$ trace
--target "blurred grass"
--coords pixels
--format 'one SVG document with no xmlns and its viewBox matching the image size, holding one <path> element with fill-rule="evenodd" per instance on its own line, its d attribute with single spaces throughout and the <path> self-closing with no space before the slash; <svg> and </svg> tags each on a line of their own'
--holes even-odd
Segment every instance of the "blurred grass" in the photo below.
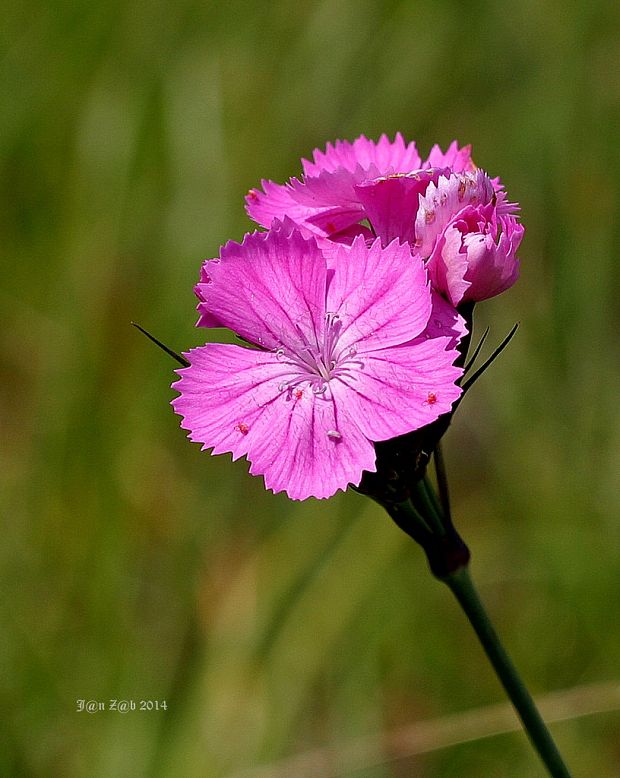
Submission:
<svg viewBox="0 0 620 778">
<path fill-rule="evenodd" d="M 200 343 L 205 334 L 194 329 L 192 288 L 201 259 L 250 228 L 241 199 L 263 176 L 281 181 L 299 170 L 299 158 L 330 139 L 401 130 L 425 151 L 434 142 L 472 142 L 478 164 L 504 179 L 528 226 L 520 285 L 480 309 L 479 326 L 490 324 L 496 341 L 519 319 L 518 338 L 467 399 L 446 441 L 457 518 L 474 552 L 473 572 L 508 646 L 535 694 L 618 678 L 620 661 L 620 467 L 618 304 L 620 40 L 618 4 L 596 0 L 590 3 L 388 2 L 162 3 L 157 0 L 33 3 L 6 4 L 3 14 L 0 117 L 2 273 L 0 497 L 3 517 L 0 675 L 4 682 L 0 775 L 125 776 L 222 776 L 312 749 L 366 737 L 380 764 L 355 773 L 370 778 L 393 776 L 534 776 L 542 774 L 522 733 L 508 734 L 391 763 L 382 752 L 382 732 L 501 701 L 503 696 L 450 595 L 429 577 L 421 553 L 374 507 L 353 494 L 300 505 L 266 493 L 241 462 L 212 458 L 187 443 L 168 405 L 173 364 L 128 325 L 134 318 L 178 350 Z M 578 777 L 620 773 L 619 714 L 609 713 L 552 727 Z M 167 712 L 76 714 L 76 699 L 167 699 Z"/>
</svg>

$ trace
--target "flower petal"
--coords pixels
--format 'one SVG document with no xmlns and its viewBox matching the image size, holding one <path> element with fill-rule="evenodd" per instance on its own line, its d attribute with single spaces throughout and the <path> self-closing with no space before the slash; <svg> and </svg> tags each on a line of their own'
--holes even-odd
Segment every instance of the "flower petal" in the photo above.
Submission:
<svg viewBox="0 0 620 778">
<path fill-rule="evenodd" d="M 305 176 L 317 176 L 323 171 L 333 171 L 340 167 L 353 172 L 358 165 L 367 170 L 373 166 L 379 170 L 378 175 L 384 175 L 395 172 L 408 172 L 421 168 L 421 160 L 414 142 L 406 144 L 401 133 L 397 133 L 393 142 L 384 133 L 376 143 L 362 135 L 352 142 L 337 140 L 334 144 L 328 143 L 324 152 L 316 148 L 313 154 L 314 163 L 303 159 L 302 162 Z"/>
<path fill-rule="evenodd" d="M 502 217 L 499 222 L 503 229 L 498 239 L 494 231 L 488 232 L 489 225 L 481 224 L 482 231 L 465 232 L 464 221 L 460 218 L 449 224 L 437 241 L 427 266 L 433 286 L 445 295 L 455 306 L 467 301 L 480 301 L 498 295 L 514 284 L 519 275 L 519 262 L 516 256 L 524 231 L 523 227 L 510 217 Z"/>
<path fill-rule="evenodd" d="M 429 319 L 431 311 L 431 296 L 425 268 L 420 258 L 411 256 L 409 245 L 395 241 L 383 250 L 378 239 L 369 248 L 362 237 L 357 237 L 349 248 L 340 246 L 330 257 L 330 265 L 334 270 L 328 289 L 327 310 L 339 314 L 341 325 L 338 342 L 343 349 L 355 345 L 358 351 L 371 351 L 411 340 L 422 333 Z"/>
<path fill-rule="evenodd" d="M 343 207 L 326 208 L 307 219 L 303 225 L 320 237 L 347 243 L 350 235 L 360 234 L 364 231 L 370 232 L 357 223 L 365 216 L 361 206 L 352 206 L 347 208 Z"/>
<path fill-rule="evenodd" d="M 450 224 L 437 240 L 432 254 L 428 261 L 427 266 L 433 287 L 445 295 L 455 307 L 461 302 L 471 283 L 465 278 L 468 268 L 468 254 L 463 245 L 463 234 L 456 224 Z"/>
<path fill-rule="evenodd" d="M 287 185 L 281 185 L 268 180 L 262 180 L 263 192 L 258 189 L 251 189 L 246 196 L 246 211 L 251 218 L 260 225 L 266 228 L 270 228 L 274 219 L 282 220 L 287 217 L 297 224 L 302 224 L 325 209 L 308 206 L 294 199 L 292 189 Z"/>
<path fill-rule="evenodd" d="M 463 301 L 480 301 L 500 294 L 515 283 L 519 274 L 519 261 L 516 256 L 525 229 L 513 220 L 504 220 L 504 229 L 497 242 L 489 235 L 469 235 L 465 237 L 464 244 L 467 251 L 468 268 L 464 279 L 470 284 L 463 296 Z"/>
<path fill-rule="evenodd" d="M 445 154 L 437 144 L 433 146 L 427 160 L 423 163 L 422 167 L 450 167 L 454 173 L 463 172 L 473 172 L 476 168 L 471 157 L 471 145 L 467 145 L 459 149 L 457 141 L 452 141 Z"/>
<path fill-rule="evenodd" d="M 306 177 L 301 180 L 292 177 L 289 183 L 292 198 L 297 202 L 307 207 L 315 209 L 335 208 L 344 211 L 354 210 L 363 215 L 363 210 L 355 190 L 355 185 L 371 178 L 375 178 L 380 175 L 377 168 L 373 166 L 367 170 L 358 165 L 352 172 L 344 168 L 339 168 L 334 171 L 324 171 L 313 177 Z"/>
<path fill-rule="evenodd" d="M 493 183 L 483 171 L 477 170 L 473 173 L 461 173 L 439 178 L 438 182 L 429 184 L 424 196 L 420 198 L 420 204 L 415 224 L 416 239 L 415 248 L 424 258 L 429 257 L 437 238 L 448 224 L 459 212 L 468 207 L 484 205 L 490 203 L 494 195 Z"/>
<path fill-rule="evenodd" d="M 270 405 L 257 426 L 257 434 L 247 455 L 252 463 L 250 473 L 264 475 L 266 487 L 276 492 L 285 491 L 290 498 L 303 500 L 308 497 L 327 498 L 339 490 L 345 490 L 349 484 L 358 485 L 364 470 L 375 471 L 376 458 L 373 444 L 364 436 L 346 404 L 337 403 L 330 391 L 316 395 L 307 387 L 300 398 L 296 400 L 294 391 L 292 400 L 281 399 Z"/>
<path fill-rule="evenodd" d="M 326 262 L 314 239 L 305 240 L 297 231 L 290 232 L 280 225 L 266 233 L 247 234 L 241 244 L 231 241 L 221 249 L 220 260 L 206 261 L 196 292 L 201 300 L 198 307 L 202 317 L 229 328 L 246 340 L 267 350 L 293 343 L 298 345 L 300 333 L 311 343 L 322 337 L 325 308 Z"/>
<path fill-rule="evenodd" d="M 434 338 L 376 351 L 362 355 L 363 369 L 339 378 L 333 391 L 339 405 L 345 405 L 356 420 L 365 436 L 375 441 L 386 440 L 422 427 L 449 411 L 462 392 L 455 382 L 462 374 L 462 369 L 453 365 L 459 353 L 451 347 L 450 338 Z"/>
<path fill-rule="evenodd" d="M 209 344 L 191 350 L 185 354 L 191 366 L 177 370 L 180 379 L 172 385 L 181 394 L 171 402 L 175 411 L 184 418 L 180 426 L 190 431 L 190 441 L 204 443 L 203 448 L 213 448 L 214 455 L 231 451 L 234 460 L 248 453 L 248 443 L 252 440 L 255 422 L 264 412 L 266 408 L 283 394 L 279 386 L 291 373 L 290 365 L 279 362 L 273 354 L 229 344 Z"/>
<path fill-rule="evenodd" d="M 444 299 L 436 289 L 432 287 L 432 311 L 426 328 L 421 337 L 425 339 L 445 337 L 450 337 L 448 349 L 456 348 L 464 336 L 468 334 L 468 331 L 465 320 L 451 303 Z"/>
<path fill-rule="evenodd" d="M 251 463 L 250 473 L 264 476 L 265 486 L 275 492 L 284 491 L 293 499 L 304 499 L 311 496 L 325 498 L 360 481 L 363 470 L 375 470 L 375 454 L 373 445 L 362 433 L 346 407 L 339 407 L 328 392 L 322 395 L 314 394 L 309 387 L 300 386 L 292 391 L 282 391 L 281 384 L 291 367 L 279 362 L 273 354 L 222 344 L 208 344 L 187 353 L 190 367 L 179 370 L 180 380 L 173 385 L 181 394 L 172 403 L 176 412 L 183 416 L 182 427 L 190 431 L 190 440 L 203 443 L 203 448 L 213 448 L 213 455 L 231 451 L 234 460 L 245 455 Z"/>
<path fill-rule="evenodd" d="M 339 234 L 357 224 L 364 216 L 364 212 L 353 187 L 357 181 L 365 180 L 367 174 L 359 167 L 355 173 L 341 168 L 334 172 L 325 172 L 314 178 L 308 178 L 303 181 L 293 178 L 285 185 L 279 185 L 269 181 L 263 181 L 264 193 L 254 188 L 246 197 L 246 210 L 251 217 L 262 226 L 271 227 L 274 219 L 281 221 L 288 219 L 297 226 L 305 237 L 315 236 L 323 238 L 338 239 Z M 377 174 L 374 168 L 372 174 Z"/>
<path fill-rule="evenodd" d="M 423 195 L 431 182 L 436 184 L 441 174 L 448 177 L 450 170 L 445 168 L 436 168 L 412 173 L 388 176 L 361 183 L 354 188 L 376 235 L 382 239 L 382 245 L 387 246 L 393 239 L 413 243 L 415 239 L 415 225 L 420 195 Z"/>
</svg>

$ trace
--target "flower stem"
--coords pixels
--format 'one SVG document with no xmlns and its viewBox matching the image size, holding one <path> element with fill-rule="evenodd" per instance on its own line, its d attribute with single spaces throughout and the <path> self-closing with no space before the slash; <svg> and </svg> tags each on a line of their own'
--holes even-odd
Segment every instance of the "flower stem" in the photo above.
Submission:
<svg viewBox="0 0 620 778">
<path fill-rule="evenodd" d="M 451 514 L 448 483 L 446 469 L 440 440 L 436 446 L 434 452 L 434 460 L 439 496 L 444 516 L 451 521 Z"/>
<path fill-rule="evenodd" d="M 475 588 L 467 567 L 465 566 L 439 578 L 451 589 L 474 629 L 497 675 L 516 710 L 534 747 L 553 778 L 570 778 L 570 774 L 531 696 L 525 686 L 510 658 L 503 647 Z"/>
</svg>

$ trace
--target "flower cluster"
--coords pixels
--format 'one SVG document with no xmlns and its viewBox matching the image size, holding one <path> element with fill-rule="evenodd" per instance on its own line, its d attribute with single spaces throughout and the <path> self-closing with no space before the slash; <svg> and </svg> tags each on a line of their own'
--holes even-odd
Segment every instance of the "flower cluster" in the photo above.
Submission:
<svg viewBox="0 0 620 778">
<path fill-rule="evenodd" d="M 393 142 L 383 135 L 376 144 L 362 136 L 352 143 L 339 141 L 314 154 L 312 163 L 303 159 L 304 176 L 280 185 L 267 180 L 246 199 L 248 214 L 266 230 L 247 234 L 241 243 L 228 242 L 217 257 L 204 263 L 197 287 L 199 326 L 231 328 L 247 345 L 208 344 L 186 353 L 189 366 L 181 370 L 174 405 L 190 438 L 217 454 L 228 452 L 251 461 L 250 473 L 263 475 L 267 487 L 295 499 L 328 497 L 377 469 L 375 444 L 424 428 L 451 410 L 460 393 L 459 344 L 467 329 L 458 307 L 496 295 L 514 283 L 518 274 L 517 250 L 524 231 L 499 179 L 491 179 L 473 164 L 469 148 L 452 143 L 445 153 L 435 146 L 426 160 L 398 134 Z"/>
</svg>

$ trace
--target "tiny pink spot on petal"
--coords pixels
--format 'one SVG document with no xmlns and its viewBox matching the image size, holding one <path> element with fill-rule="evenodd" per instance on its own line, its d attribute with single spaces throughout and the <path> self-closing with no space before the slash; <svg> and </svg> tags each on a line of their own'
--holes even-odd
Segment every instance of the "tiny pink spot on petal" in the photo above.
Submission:
<svg viewBox="0 0 620 778">
<path fill-rule="evenodd" d="M 242 422 L 238 422 L 235 426 L 234 429 L 239 432 L 243 435 L 247 435 L 249 431 L 249 427 L 246 423 Z"/>
<path fill-rule="evenodd" d="M 303 390 L 299 389 L 295 389 L 293 393 L 295 399 L 300 400 L 303 395 Z"/>
<path fill-rule="evenodd" d="M 327 437 L 336 442 L 341 440 L 343 438 L 342 437 L 341 433 L 335 430 L 328 430 L 326 433 Z"/>
<path fill-rule="evenodd" d="M 254 201 L 258 200 L 258 192 L 254 189 L 250 189 L 248 192 L 247 197 L 253 201 Z"/>
<path fill-rule="evenodd" d="M 425 210 L 424 217 L 425 222 L 428 226 L 429 225 L 433 223 L 435 219 L 435 211 L 433 210 Z"/>
</svg>

